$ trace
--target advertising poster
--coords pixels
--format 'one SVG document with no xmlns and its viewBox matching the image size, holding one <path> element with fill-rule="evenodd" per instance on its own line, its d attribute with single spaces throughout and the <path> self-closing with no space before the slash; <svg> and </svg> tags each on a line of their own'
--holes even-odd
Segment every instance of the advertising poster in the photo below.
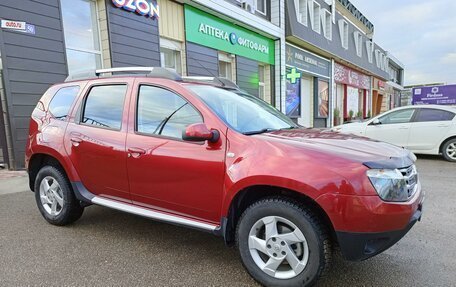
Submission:
<svg viewBox="0 0 456 287">
<path fill-rule="evenodd" d="M 321 118 L 327 118 L 329 113 L 329 83 L 325 81 L 319 80 L 318 83 L 318 117 Z"/>
<path fill-rule="evenodd" d="M 293 85 L 289 79 L 287 81 L 286 102 L 286 115 L 292 118 L 296 118 L 300 116 L 300 107 L 301 103 L 300 92 L 301 79 L 297 79 L 295 83 Z"/>
</svg>

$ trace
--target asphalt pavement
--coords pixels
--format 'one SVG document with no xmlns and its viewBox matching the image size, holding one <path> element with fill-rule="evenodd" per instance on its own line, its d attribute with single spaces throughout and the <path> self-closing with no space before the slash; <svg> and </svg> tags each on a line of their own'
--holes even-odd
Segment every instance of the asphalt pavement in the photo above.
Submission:
<svg viewBox="0 0 456 287">
<path fill-rule="evenodd" d="M 152 221 L 139 217 L 96 206 L 86 208 L 83 217 L 73 225 L 65 227 L 56 227 L 46 223 L 37 210 L 33 194 L 27 190 L 27 177 L 22 173 L 10 174 L 0 170 L 0 286 L 258 286 L 245 271 L 234 248 L 225 247 L 223 240 L 210 234 Z M 330 272 L 319 282 L 318 286 L 456 286 L 456 164 L 446 162 L 437 157 L 420 157 L 417 163 L 423 187 L 427 192 L 423 218 L 400 242 L 382 254 L 363 262 L 346 262 L 339 256 L 335 257 Z"/>
</svg>

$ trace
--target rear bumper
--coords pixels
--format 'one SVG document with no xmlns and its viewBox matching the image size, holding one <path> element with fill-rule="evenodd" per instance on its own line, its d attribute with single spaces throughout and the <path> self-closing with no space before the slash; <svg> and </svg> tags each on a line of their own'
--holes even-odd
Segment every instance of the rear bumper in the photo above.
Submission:
<svg viewBox="0 0 456 287">
<path fill-rule="evenodd" d="M 421 202 L 418 207 L 418 208 L 412 216 L 409 222 L 404 229 L 395 231 L 375 233 L 364 233 L 342 232 L 336 232 L 337 237 L 342 254 L 345 259 L 352 261 L 361 261 L 372 257 L 384 251 L 392 246 L 400 240 L 412 228 L 415 223 L 421 219 L 422 213 L 423 202 Z"/>
</svg>

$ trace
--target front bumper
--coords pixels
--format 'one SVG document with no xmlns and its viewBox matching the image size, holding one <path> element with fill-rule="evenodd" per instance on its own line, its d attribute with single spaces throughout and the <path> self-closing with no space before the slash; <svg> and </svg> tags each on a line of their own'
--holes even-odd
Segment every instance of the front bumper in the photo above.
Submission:
<svg viewBox="0 0 456 287">
<path fill-rule="evenodd" d="M 336 232 L 339 245 L 344 258 L 351 261 L 361 261 L 372 257 L 384 251 L 392 246 L 400 240 L 413 226 L 418 221 L 420 221 L 422 215 L 423 201 L 421 201 L 417 209 L 404 229 L 395 231 L 375 233 L 365 233 L 343 232 Z"/>
</svg>

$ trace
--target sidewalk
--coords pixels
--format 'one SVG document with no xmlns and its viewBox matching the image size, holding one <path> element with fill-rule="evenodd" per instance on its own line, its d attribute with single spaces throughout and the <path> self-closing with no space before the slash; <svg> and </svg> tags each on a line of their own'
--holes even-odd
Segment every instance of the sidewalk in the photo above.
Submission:
<svg viewBox="0 0 456 287">
<path fill-rule="evenodd" d="M 16 171 L 0 170 L 0 195 L 8 194 L 13 193 L 27 191 L 29 190 L 27 173 L 24 171 Z"/>
</svg>

